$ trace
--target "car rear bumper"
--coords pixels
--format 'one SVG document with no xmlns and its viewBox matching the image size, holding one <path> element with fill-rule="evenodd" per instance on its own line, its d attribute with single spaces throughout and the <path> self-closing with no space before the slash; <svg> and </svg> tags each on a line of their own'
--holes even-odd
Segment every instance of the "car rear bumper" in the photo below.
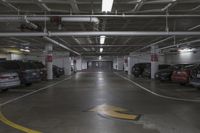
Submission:
<svg viewBox="0 0 200 133">
<path fill-rule="evenodd" d="M 200 79 L 196 80 L 192 80 L 191 79 L 190 84 L 196 87 L 200 87 Z"/>
<path fill-rule="evenodd" d="M 11 82 L 0 82 L 0 89 L 5 89 L 15 87 L 20 85 L 20 81 L 13 81 Z"/>
</svg>

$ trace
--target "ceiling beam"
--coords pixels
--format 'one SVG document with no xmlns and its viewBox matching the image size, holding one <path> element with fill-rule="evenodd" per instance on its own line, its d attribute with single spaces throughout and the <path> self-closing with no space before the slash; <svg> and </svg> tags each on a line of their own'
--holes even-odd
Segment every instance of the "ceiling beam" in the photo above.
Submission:
<svg viewBox="0 0 200 133">
<path fill-rule="evenodd" d="M 21 11 L 19 9 L 10 3 L 6 0 L 1 0 L 0 3 L 4 4 L 3 5 L 8 7 L 9 8 L 13 9 L 18 12 Z"/>
<path fill-rule="evenodd" d="M 94 44 L 88 45 L 80 44 L 82 45 L 72 45 L 69 47 L 142 47 L 142 45 L 111 45 L 107 44 L 101 45 L 94 45 L 96 44 L 92 45 Z"/>
<path fill-rule="evenodd" d="M 200 36 L 200 31 L 172 31 L 168 32 L 164 31 L 76 31 L 72 32 L 2 32 L 0 33 L 0 37 L 14 37 L 12 36 L 19 37 L 29 37 L 33 36 L 35 37 L 50 36 L 48 37 L 55 36 L 70 36 L 68 37 L 75 36 L 83 37 L 94 36 L 129 36 Z"/>
</svg>

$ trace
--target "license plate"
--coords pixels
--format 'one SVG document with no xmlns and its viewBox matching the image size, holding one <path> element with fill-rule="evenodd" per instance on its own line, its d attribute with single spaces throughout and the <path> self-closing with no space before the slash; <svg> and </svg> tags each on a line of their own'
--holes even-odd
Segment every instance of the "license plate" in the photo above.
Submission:
<svg viewBox="0 0 200 133">
<path fill-rule="evenodd" d="M 200 78 L 200 74 L 197 74 L 197 78 Z"/>
</svg>

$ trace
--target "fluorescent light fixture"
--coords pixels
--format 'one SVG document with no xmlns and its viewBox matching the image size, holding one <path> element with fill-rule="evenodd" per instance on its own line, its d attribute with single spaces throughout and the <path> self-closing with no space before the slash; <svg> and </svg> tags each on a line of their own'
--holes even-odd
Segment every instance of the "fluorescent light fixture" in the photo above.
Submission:
<svg viewBox="0 0 200 133">
<path fill-rule="evenodd" d="M 194 48 L 184 48 L 177 50 L 182 53 L 185 52 L 191 52 L 195 50 Z"/>
<path fill-rule="evenodd" d="M 100 44 L 104 44 L 105 42 L 105 40 L 106 36 L 100 36 Z"/>
<path fill-rule="evenodd" d="M 103 52 L 103 48 L 100 48 L 100 52 L 102 53 Z"/>
<path fill-rule="evenodd" d="M 102 0 L 102 12 L 111 12 L 113 4 L 113 1 L 115 0 Z"/>
<path fill-rule="evenodd" d="M 30 50 L 29 49 L 25 49 L 21 48 L 20 51 L 25 52 L 30 52 Z"/>
<path fill-rule="evenodd" d="M 102 60 L 102 56 L 99 56 L 99 60 Z"/>
</svg>

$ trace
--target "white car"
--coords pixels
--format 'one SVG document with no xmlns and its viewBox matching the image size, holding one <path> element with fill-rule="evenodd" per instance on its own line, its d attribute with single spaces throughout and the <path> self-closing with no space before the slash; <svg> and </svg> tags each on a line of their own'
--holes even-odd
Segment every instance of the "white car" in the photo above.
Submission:
<svg viewBox="0 0 200 133">
<path fill-rule="evenodd" d="M 0 90 L 8 90 L 10 88 L 15 87 L 20 85 L 20 80 L 18 74 L 14 72 L 6 72 L 4 69 L 0 68 Z"/>
</svg>

